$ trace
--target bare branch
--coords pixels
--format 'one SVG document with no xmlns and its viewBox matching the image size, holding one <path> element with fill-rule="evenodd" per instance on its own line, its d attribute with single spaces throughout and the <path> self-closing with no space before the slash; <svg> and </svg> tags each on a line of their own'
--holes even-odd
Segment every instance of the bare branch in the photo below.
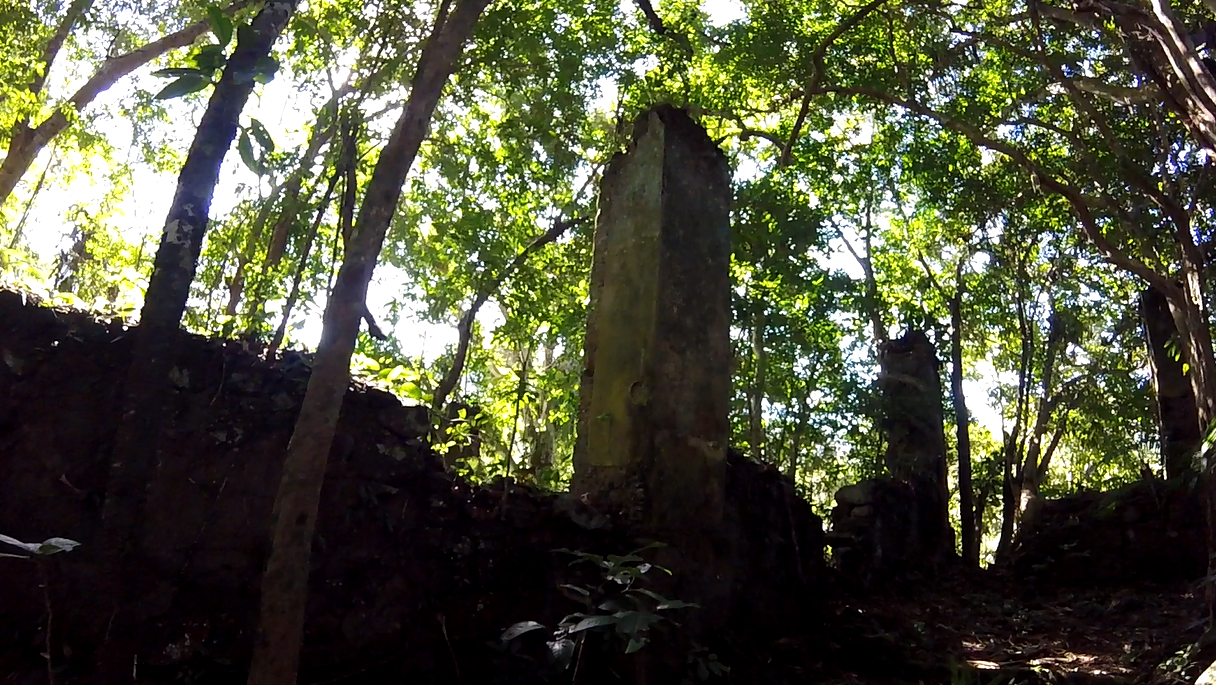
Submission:
<svg viewBox="0 0 1216 685">
<path fill-rule="evenodd" d="M 820 42 L 811 55 L 811 78 L 805 89 L 801 106 L 787 142 L 780 157 L 779 166 L 789 165 L 792 149 L 798 139 L 802 128 L 809 113 L 812 96 L 819 90 L 825 70 L 824 59 L 827 51 L 838 38 L 856 26 L 870 14 L 884 4 L 888 0 L 871 0 L 840 24 Z"/>
</svg>

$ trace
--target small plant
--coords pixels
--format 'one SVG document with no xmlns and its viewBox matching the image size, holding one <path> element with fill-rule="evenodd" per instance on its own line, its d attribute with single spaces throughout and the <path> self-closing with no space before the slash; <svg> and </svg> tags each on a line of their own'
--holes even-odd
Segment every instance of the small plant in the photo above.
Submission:
<svg viewBox="0 0 1216 685">
<path fill-rule="evenodd" d="M 665 613 L 673 610 L 700 607 L 695 604 L 668 598 L 641 586 L 648 579 L 647 574 L 655 570 L 670 574 L 668 570 L 645 561 L 640 555 L 642 551 L 665 546 L 657 541 L 624 555 L 599 555 L 562 548 L 554 551 L 575 556 L 571 564 L 590 563 L 598 567 L 601 583 L 589 586 L 562 584 L 558 586 L 564 596 L 582 605 L 584 609 L 566 615 L 550 633 L 546 641 L 551 665 L 561 672 L 575 664 L 577 674 L 576 652 L 580 654 L 590 634 L 620 641 L 626 654 L 638 651 L 648 643 L 647 632 L 658 623 L 665 621 L 680 626 Z M 501 635 L 500 642 L 511 647 L 521 635 L 549 629 L 537 621 L 522 621 L 511 626 Z M 717 663 L 715 654 L 705 665 L 706 673 L 720 673 L 726 668 Z"/>
<path fill-rule="evenodd" d="M 56 537 L 50 538 L 40 543 L 27 543 L 5 535 L 0 535 L 0 542 L 23 550 L 28 554 L 16 554 L 0 552 L 0 557 L 19 559 L 34 562 L 38 567 L 46 614 L 45 637 L 45 652 L 42 656 L 46 659 L 47 665 L 48 682 L 52 685 L 55 683 L 51 646 L 52 642 L 52 621 L 53 615 L 49 587 L 49 577 L 46 570 L 45 557 L 75 549 L 80 543 L 70 539 Z"/>
<path fill-rule="evenodd" d="M 718 655 L 699 645 L 694 644 L 692 649 L 688 652 L 687 661 L 691 671 L 695 674 L 698 681 L 703 682 L 708 680 L 712 676 L 722 677 L 730 671 L 729 667 L 719 661 Z"/>
</svg>

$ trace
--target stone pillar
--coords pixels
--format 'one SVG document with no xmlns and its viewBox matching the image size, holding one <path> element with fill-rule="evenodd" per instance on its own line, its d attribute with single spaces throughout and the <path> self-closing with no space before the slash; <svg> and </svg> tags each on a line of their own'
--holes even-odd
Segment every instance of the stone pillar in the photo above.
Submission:
<svg viewBox="0 0 1216 685">
<path fill-rule="evenodd" d="M 885 426 L 888 439 L 885 460 L 889 475 L 896 481 L 910 484 L 914 493 L 916 505 L 915 547 L 925 560 L 932 564 L 943 560 L 954 553 L 953 530 L 950 523 L 942 388 L 940 378 L 940 365 L 935 348 L 923 331 L 913 329 L 899 339 L 888 342 L 880 352 L 881 386 L 885 410 Z"/>
<path fill-rule="evenodd" d="M 1182 360 L 1177 357 L 1177 347 L 1172 352 L 1167 345 L 1171 339 L 1177 340 L 1177 332 L 1166 297 L 1155 289 L 1149 287 L 1140 294 L 1140 307 L 1154 388 L 1160 435 L 1160 448 L 1168 479 L 1194 472 L 1193 456 L 1203 437 L 1201 431 L 1193 389 L 1183 370 Z"/>
<path fill-rule="evenodd" d="M 635 120 L 632 145 L 609 164 L 602 181 L 596 228 L 572 491 L 670 542 L 676 535 L 719 525 L 723 517 L 730 386 L 730 175 L 726 160 L 704 131 L 682 110 L 660 105 Z"/>
<path fill-rule="evenodd" d="M 943 397 L 936 351 L 923 331 L 915 330 L 882 346 L 879 357 L 882 374 L 879 382 L 884 405 L 883 429 L 888 441 L 885 459 L 888 475 L 842 488 L 834 495 L 838 505 L 832 511 L 833 529 L 829 536 L 836 565 L 846 576 L 867 582 L 911 571 L 930 571 L 954 555 L 954 538 L 949 519 Z"/>
</svg>

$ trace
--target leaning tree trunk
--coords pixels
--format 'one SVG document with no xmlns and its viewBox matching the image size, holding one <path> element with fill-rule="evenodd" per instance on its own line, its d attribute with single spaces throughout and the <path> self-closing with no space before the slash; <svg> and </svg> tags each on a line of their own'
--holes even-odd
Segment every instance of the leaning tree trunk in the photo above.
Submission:
<svg viewBox="0 0 1216 685">
<path fill-rule="evenodd" d="M 1177 330 L 1167 301 L 1162 293 L 1150 286 L 1141 293 L 1140 307 L 1154 388 L 1160 436 L 1160 447 L 1167 478 L 1175 478 L 1194 472 L 1193 456 L 1202 439 L 1194 391 L 1184 371 L 1180 355 L 1176 355 L 1168 348 L 1171 340 L 1177 341 Z"/>
<path fill-rule="evenodd" d="M 558 221 L 546 232 L 535 239 L 516 255 L 497 277 L 484 279 L 470 306 L 462 316 L 457 326 L 458 340 L 452 364 L 438 384 L 433 395 L 431 406 L 433 414 L 438 417 L 444 417 L 448 397 L 455 388 L 463 372 L 471 340 L 472 326 L 480 309 L 505 281 L 521 268 L 530 255 L 556 240 L 572 228 L 586 221 L 586 217 L 577 217 L 572 219 Z"/>
<path fill-rule="evenodd" d="M 69 111 L 82 112 L 98 95 L 107 90 L 124 77 L 174 49 L 190 45 L 210 29 L 208 20 L 202 20 L 132 51 L 108 60 L 63 104 L 54 108 L 53 113 L 34 127 L 20 121 L 11 133 L 6 155 L 0 166 L 0 208 L 5 204 L 21 179 L 42 149 L 70 126 L 74 116 L 69 116 Z M 252 0 L 238 0 L 223 10 L 230 15 L 251 4 Z"/>
<path fill-rule="evenodd" d="M 265 359 L 274 359 L 285 338 L 290 319 L 299 296 L 305 273 L 308 267 L 310 256 L 321 224 L 330 204 L 333 193 L 341 171 L 335 169 L 318 205 L 308 231 L 304 237 L 297 264 L 279 324 L 265 352 Z"/>
<path fill-rule="evenodd" d="M 103 591 L 99 599 L 112 605 L 102 614 L 113 617 L 97 659 L 102 682 L 116 683 L 129 678 L 136 621 L 133 593 L 138 585 L 123 567 L 131 558 L 151 476 L 155 465 L 162 413 L 169 392 L 168 377 L 175 358 L 175 343 L 196 267 L 221 164 L 235 138 L 241 112 L 254 87 L 254 79 L 239 76 L 253 70 L 258 61 L 266 58 L 294 11 L 298 0 L 269 2 L 253 20 L 250 32 L 244 33 L 212 94 L 180 175 L 154 265 L 135 337 L 125 390 L 123 412 L 113 443 L 98 549 L 102 557 Z"/>
<path fill-rule="evenodd" d="M 367 287 L 409 171 L 427 133 L 437 102 L 478 20 L 491 0 L 458 0 L 449 17 L 441 12 L 450 5 L 443 3 L 435 27 L 423 48 L 408 102 L 376 164 L 359 215 L 358 224 L 326 307 L 323 333 L 301 410 L 289 445 L 273 513 L 271 550 L 262 582 L 262 599 L 259 626 L 248 681 L 250 685 L 283 685 L 296 682 L 303 634 L 311 547 L 328 454 L 349 380 L 349 366 L 364 309 Z"/>
<path fill-rule="evenodd" d="M 765 346 L 765 333 L 766 317 L 762 302 L 757 302 L 758 310 L 754 316 L 751 339 L 753 362 L 753 374 L 749 397 L 749 449 L 751 458 L 758 462 L 762 460 L 764 436 L 763 419 L 763 402 L 765 395 L 767 357 Z"/>
<path fill-rule="evenodd" d="M 961 279 L 956 279 L 957 291 L 949 303 L 951 318 L 951 391 L 956 429 L 962 557 L 969 567 L 979 568 L 979 543 L 975 521 L 975 509 L 973 501 L 972 463 L 969 424 L 969 416 L 964 390 L 964 375 L 962 341 L 962 300 L 964 293 Z"/>
</svg>

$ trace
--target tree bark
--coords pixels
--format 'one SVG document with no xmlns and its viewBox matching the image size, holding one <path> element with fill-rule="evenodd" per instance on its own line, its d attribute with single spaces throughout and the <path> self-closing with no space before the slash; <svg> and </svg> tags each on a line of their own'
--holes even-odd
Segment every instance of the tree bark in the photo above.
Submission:
<svg viewBox="0 0 1216 685">
<path fill-rule="evenodd" d="M 54 109 L 53 113 L 34 128 L 22 123 L 13 129 L 5 159 L 0 165 L 0 208 L 6 203 L 20 180 L 43 148 L 71 124 L 63 109 L 69 106 L 78 113 L 83 111 L 98 95 L 111 87 L 122 78 L 172 50 L 189 45 L 210 29 L 208 20 L 202 20 L 130 52 L 106 61 L 66 102 Z M 254 0 L 238 0 L 224 9 L 225 13 L 230 15 L 250 5 Z"/>
<path fill-rule="evenodd" d="M 280 322 L 264 354 L 267 359 L 273 359 L 284 339 L 293 309 L 298 299 L 303 277 L 308 265 L 308 260 L 315 242 L 319 227 L 326 213 L 340 174 L 339 170 L 334 171 L 321 200 L 316 210 L 314 218 L 305 237 L 291 285 Z"/>
<path fill-rule="evenodd" d="M 32 95 L 37 96 L 41 94 L 54 62 L 68 37 L 74 29 L 78 21 L 90 10 L 94 0 L 74 0 L 54 33 L 44 48 L 41 73 L 36 74 L 30 86 L 29 91 Z M 29 123 L 23 120 L 23 124 Z"/>
<path fill-rule="evenodd" d="M 979 541 L 975 524 L 969 419 L 964 390 L 963 331 L 962 302 L 966 292 L 966 285 L 963 279 L 965 267 L 973 252 L 968 249 L 956 262 L 954 278 L 955 286 L 954 293 L 948 296 L 935 277 L 924 255 L 920 255 L 920 261 L 931 283 L 946 301 L 951 320 L 951 391 L 956 433 L 960 506 L 961 549 L 964 562 L 975 569 L 979 566 Z"/>
<path fill-rule="evenodd" d="M 125 390 L 123 412 L 113 444 L 98 549 L 102 556 L 103 590 L 99 599 L 109 603 L 114 622 L 105 634 L 98 660 L 100 682 L 117 683 L 129 678 L 132 660 L 131 636 L 135 631 L 134 596 L 139 586 L 124 569 L 136 544 L 136 536 L 156 458 L 162 413 L 169 391 L 168 376 L 175 360 L 175 341 L 194 275 L 220 166 L 236 135 L 239 117 L 255 85 L 252 78 L 238 79 L 238 74 L 248 74 L 259 60 L 266 57 L 294 11 L 298 0 L 269 1 L 254 19 L 244 41 L 239 42 L 212 95 L 182 169 L 153 268 L 133 346 Z"/>
<path fill-rule="evenodd" d="M 792 440 L 787 465 L 787 475 L 796 486 L 800 451 L 805 438 L 806 429 L 809 418 L 809 408 L 807 404 L 807 394 L 809 394 L 810 382 L 808 381 L 803 396 L 798 399 L 798 406 L 797 421 Z"/>
<path fill-rule="evenodd" d="M 1151 287 L 1141 292 L 1140 309 L 1155 394 L 1162 460 L 1168 478 L 1176 478 L 1194 472 L 1193 454 L 1203 438 L 1197 412 L 1194 391 L 1183 369 L 1180 342 L 1169 304 L 1161 292 Z M 1170 340 L 1177 340 L 1179 354 L 1175 355 L 1169 348 Z"/>
<path fill-rule="evenodd" d="M 754 365 L 752 382 L 749 394 L 749 445 L 751 458 L 759 463 L 762 459 L 764 438 L 763 417 L 763 403 L 765 395 L 766 375 L 766 366 L 765 333 L 766 319 L 763 302 L 757 302 L 758 310 L 754 317 L 751 339 Z"/>
<path fill-rule="evenodd" d="M 962 340 L 962 301 L 964 289 L 961 279 L 956 279 L 956 292 L 949 302 L 952 332 L 951 341 L 951 387 L 956 433 L 960 506 L 961 545 L 964 562 L 975 569 L 979 567 L 979 542 L 976 532 L 973 492 L 969 416 L 964 390 L 964 374 Z M 956 273 L 961 276 L 961 269 L 957 269 Z"/>
<path fill-rule="evenodd" d="M 368 284 L 402 191 L 403 184 L 429 128 L 435 107 L 477 22 L 490 0 L 459 0 L 448 17 L 448 2 L 443 2 L 435 26 L 422 51 L 407 104 L 379 158 L 360 209 L 358 225 L 326 306 L 322 338 L 301 410 L 288 449 L 272 520 L 273 541 L 263 580 L 260 619 L 248 681 L 249 685 L 283 685 L 295 682 L 298 670 L 307 596 L 311 544 L 328 455 L 349 381 L 349 366 L 363 312 Z"/>
</svg>

